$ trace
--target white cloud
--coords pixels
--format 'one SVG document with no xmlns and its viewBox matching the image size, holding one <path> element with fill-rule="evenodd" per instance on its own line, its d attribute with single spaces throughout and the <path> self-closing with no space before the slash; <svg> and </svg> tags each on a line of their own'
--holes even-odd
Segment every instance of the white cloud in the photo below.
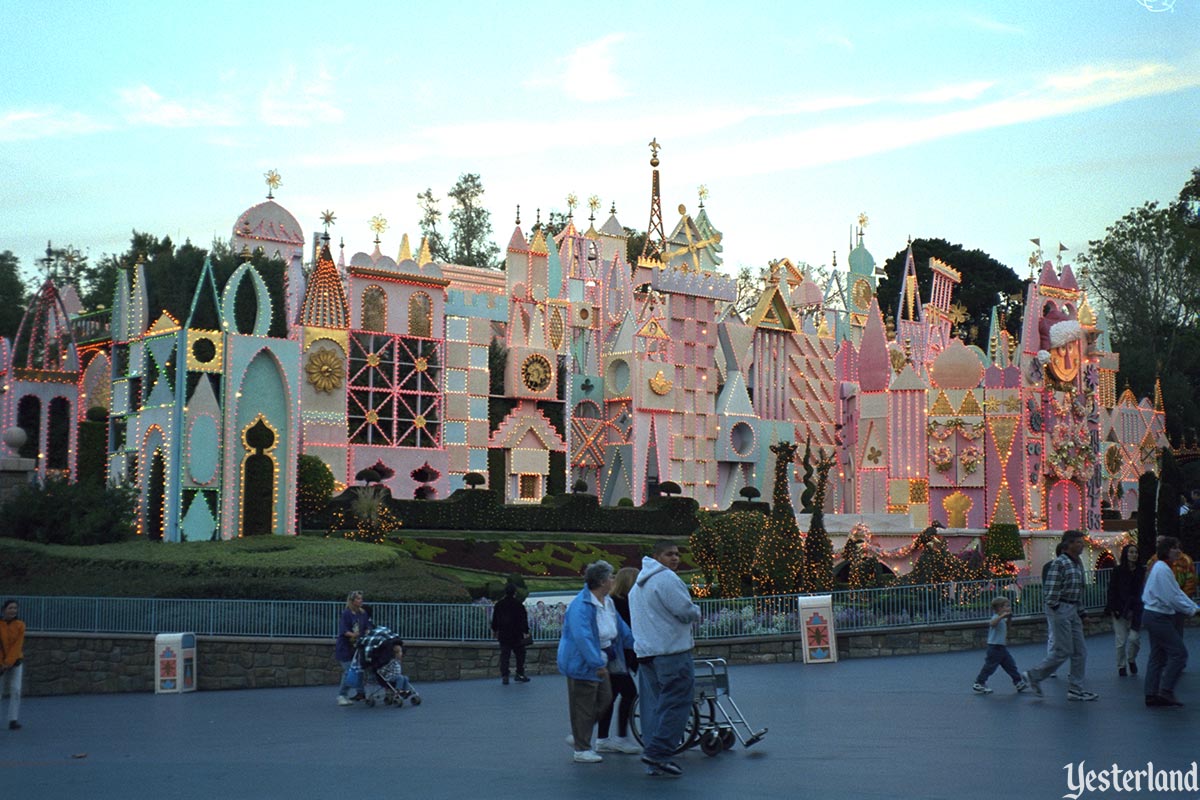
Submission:
<svg viewBox="0 0 1200 800">
<path fill-rule="evenodd" d="M 191 104 L 167 100 L 146 84 L 117 90 L 125 120 L 132 125 L 147 125 L 163 127 L 190 127 L 213 126 L 223 127 L 237 124 L 236 116 L 232 109 L 215 104 L 199 102 Z"/>
<path fill-rule="evenodd" d="M 88 134 L 110 129 L 110 126 L 100 122 L 81 112 L 70 112 L 57 108 L 23 109 L 0 112 L 0 141 L 12 141 L 27 140 L 51 137 Z"/>
<path fill-rule="evenodd" d="M 536 78 L 525 81 L 524 86 L 532 88 L 551 86 L 558 88 L 571 99 L 582 102 L 602 102 L 623 98 L 629 95 L 614 68 L 614 47 L 626 39 L 625 33 L 614 33 L 580 46 L 566 57 L 557 60 L 556 64 L 562 72 L 550 78 Z"/>
<path fill-rule="evenodd" d="M 259 97 L 259 117 L 264 124 L 276 127 L 306 127 L 318 124 L 340 123 L 346 114 L 334 101 L 336 92 L 332 75 L 323 65 L 318 65 L 315 75 L 302 82 L 298 79 L 296 68 L 292 66 L 287 67 L 278 79 L 270 82 Z"/>
<path fill-rule="evenodd" d="M 926 91 L 908 95 L 905 99 L 909 102 L 923 104 L 939 104 L 957 101 L 974 100 L 996 84 L 992 81 L 976 81 L 965 83 L 945 86 Z"/>
</svg>

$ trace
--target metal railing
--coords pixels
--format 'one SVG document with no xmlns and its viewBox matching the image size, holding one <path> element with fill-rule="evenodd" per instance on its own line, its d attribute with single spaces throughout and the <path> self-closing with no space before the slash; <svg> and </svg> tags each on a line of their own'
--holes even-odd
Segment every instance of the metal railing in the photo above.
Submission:
<svg viewBox="0 0 1200 800">
<path fill-rule="evenodd" d="M 22 617 L 31 631 L 113 634 L 150 634 L 180 630 L 206 635 L 282 638 L 335 638 L 342 603 L 334 601 L 277 601 L 82 597 L 19 597 Z M 1016 618 L 1043 614 L 1041 581 L 1024 577 L 913 586 L 897 586 L 832 592 L 835 630 L 845 632 L 900 629 L 921 625 L 985 621 L 991 616 L 991 599 L 999 594 L 1010 598 Z M 374 621 L 411 640 L 468 642 L 491 640 L 489 604 L 374 603 Z M 802 631 L 797 594 L 762 597 L 699 600 L 703 618 L 695 627 L 697 640 L 795 633 Z M 559 637 L 566 605 L 537 603 L 530 607 L 530 624 L 536 641 L 553 641 Z M 1084 608 L 1095 609 L 1105 606 L 1110 570 L 1101 570 L 1085 588 Z"/>
</svg>

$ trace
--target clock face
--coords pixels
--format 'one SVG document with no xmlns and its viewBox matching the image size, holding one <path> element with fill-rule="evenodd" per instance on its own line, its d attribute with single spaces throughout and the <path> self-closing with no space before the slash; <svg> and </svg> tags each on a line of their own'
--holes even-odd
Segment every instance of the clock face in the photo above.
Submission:
<svg viewBox="0 0 1200 800">
<path fill-rule="evenodd" d="M 870 284 L 864 278 L 859 278 L 855 280 L 852 289 L 852 299 L 856 307 L 864 310 L 869 307 L 873 294 Z"/>
<path fill-rule="evenodd" d="M 534 354 L 527 357 L 522 364 L 521 369 L 522 380 L 527 388 L 534 392 L 541 392 L 549 386 L 552 378 L 552 369 L 549 361 L 542 355 Z"/>
</svg>

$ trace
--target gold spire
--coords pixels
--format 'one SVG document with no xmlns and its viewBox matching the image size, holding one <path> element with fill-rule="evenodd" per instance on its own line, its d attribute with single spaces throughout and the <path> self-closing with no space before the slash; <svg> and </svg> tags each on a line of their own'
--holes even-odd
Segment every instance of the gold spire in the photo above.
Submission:
<svg viewBox="0 0 1200 800">
<path fill-rule="evenodd" d="M 398 262 L 401 262 L 412 259 L 412 255 L 408 233 L 403 234 L 398 257 Z"/>
<path fill-rule="evenodd" d="M 433 259 L 429 248 L 427 239 L 422 236 L 420 251 L 417 259 L 418 267 L 422 267 L 426 264 L 431 263 Z"/>
<path fill-rule="evenodd" d="M 1160 376 L 1156 375 L 1154 390 L 1154 410 L 1157 412 L 1165 412 L 1162 392 Z"/>
</svg>

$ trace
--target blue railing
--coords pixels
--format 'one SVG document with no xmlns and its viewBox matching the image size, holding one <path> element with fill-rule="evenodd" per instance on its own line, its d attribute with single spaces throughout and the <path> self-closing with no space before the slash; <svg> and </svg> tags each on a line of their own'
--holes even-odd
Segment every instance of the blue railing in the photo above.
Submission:
<svg viewBox="0 0 1200 800">
<path fill-rule="evenodd" d="M 112 634 L 151 634 L 184 630 L 204 635 L 286 638 L 335 638 L 341 601 L 282 601 L 77 597 L 19 597 L 21 615 L 30 631 Z M 1016 618 L 1042 614 L 1041 582 L 1024 577 L 938 584 L 838 591 L 831 593 L 836 631 L 845 632 L 898 629 L 920 625 L 986 621 L 991 616 L 991 599 L 999 594 L 1010 598 Z M 410 640 L 470 642 L 491 640 L 489 604 L 373 603 L 373 619 Z M 701 600 L 702 620 L 694 627 L 698 639 L 758 636 L 801 632 L 798 594 L 763 597 Z M 530 609 L 530 622 L 536 641 L 556 641 L 561 630 L 565 605 L 538 603 Z M 1092 610 L 1104 607 L 1110 570 L 1094 572 L 1094 581 L 1087 585 L 1084 606 Z"/>
</svg>

